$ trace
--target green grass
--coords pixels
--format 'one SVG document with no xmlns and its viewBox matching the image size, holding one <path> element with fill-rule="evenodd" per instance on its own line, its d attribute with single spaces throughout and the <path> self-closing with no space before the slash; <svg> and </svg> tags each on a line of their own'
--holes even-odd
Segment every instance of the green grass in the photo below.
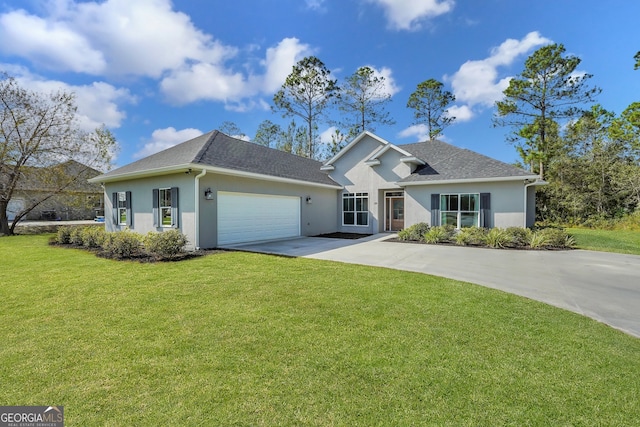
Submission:
<svg viewBox="0 0 640 427">
<path fill-rule="evenodd" d="M 632 426 L 640 420 L 640 340 L 584 317 L 529 300 L 482 287 L 426 275 L 338 263 L 230 252 L 174 263 L 141 264 L 100 259 L 81 251 L 46 246 L 46 236 L 1 237 L 0 302 L 0 402 L 4 405 L 64 405 L 67 425 L 82 426 L 232 425 L 253 426 L 298 425 L 340 426 L 411 425 L 477 426 L 482 425 L 536 425 Z"/>
<path fill-rule="evenodd" d="M 640 231 L 624 230 L 607 230 L 576 228 L 568 228 L 567 231 L 575 237 L 578 248 L 582 249 L 640 255 Z"/>
</svg>

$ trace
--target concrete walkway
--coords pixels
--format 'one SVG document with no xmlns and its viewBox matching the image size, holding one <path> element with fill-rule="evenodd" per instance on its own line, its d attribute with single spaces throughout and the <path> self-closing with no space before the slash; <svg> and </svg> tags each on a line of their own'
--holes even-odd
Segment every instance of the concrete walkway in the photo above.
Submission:
<svg viewBox="0 0 640 427">
<path fill-rule="evenodd" d="M 477 248 L 401 243 L 384 241 L 394 236 L 387 234 L 381 234 L 356 240 L 317 238 L 302 238 L 283 241 L 235 246 L 235 249 L 280 255 L 295 256 L 390 268 L 425 273 L 470 282 L 537 300 L 587 316 L 640 338 L 640 256 L 578 250 L 564 251 L 537 251 L 497 250 Z"/>
</svg>

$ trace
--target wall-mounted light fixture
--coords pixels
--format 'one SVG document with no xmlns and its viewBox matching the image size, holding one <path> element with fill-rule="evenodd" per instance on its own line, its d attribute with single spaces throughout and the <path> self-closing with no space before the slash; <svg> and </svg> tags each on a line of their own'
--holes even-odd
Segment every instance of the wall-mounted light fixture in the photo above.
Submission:
<svg viewBox="0 0 640 427">
<path fill-rule="evenodd" d="M 311 196 L 306 196 L 306 203 L 308 204 L 312 204 L 312 200 Z"/>
<path fill-rule="evenodd" d="M 206 200 L 213 200 L 213 193 L 211 189 L 212 188 L 207 188 L 204 192 L 204 196 Z"/>
</svg>

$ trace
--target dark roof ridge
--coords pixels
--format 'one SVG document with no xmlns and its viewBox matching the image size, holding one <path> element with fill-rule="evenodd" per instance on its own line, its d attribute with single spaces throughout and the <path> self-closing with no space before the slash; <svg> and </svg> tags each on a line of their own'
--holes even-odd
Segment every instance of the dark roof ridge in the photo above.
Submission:
<svg viewBox="0 0 640 427">
<path fill-rule="evenodd" d="M 200 149 L 196 155 L 194 156 L 193 163 L 199 163 L 202 159 L 204 155 L 209 147 L 213 142 L 220 132 L 217 130 L 212 130 L 214 131 L 210 131 L 210 135 Z"/>
</svg>

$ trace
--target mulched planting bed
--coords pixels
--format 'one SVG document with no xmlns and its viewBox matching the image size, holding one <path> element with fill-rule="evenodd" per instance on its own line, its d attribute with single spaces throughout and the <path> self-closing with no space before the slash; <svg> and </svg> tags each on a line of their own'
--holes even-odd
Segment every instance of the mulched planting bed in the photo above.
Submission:
<svg viewBox="0 0 640 427">
<path fill-rule="evenodd" d="M 566 251 L 575 249 L 576 248 L 564 247 L 546 247 L 534 248 L 523 246 L 507 246 L 500 248 L 495 248 L 483 245 L 459 245 L 455 243 L 451 242 L 433 243 L 427 243 L 423 241 L 407 240 L 402 240 L 396 237 L 393 237 L 383 240 L 383 242 L 390 242 L 410 244 L 442 246 L 469 247 L 484 249 L 504 250 L 535 251 Z"/>
</svg>

